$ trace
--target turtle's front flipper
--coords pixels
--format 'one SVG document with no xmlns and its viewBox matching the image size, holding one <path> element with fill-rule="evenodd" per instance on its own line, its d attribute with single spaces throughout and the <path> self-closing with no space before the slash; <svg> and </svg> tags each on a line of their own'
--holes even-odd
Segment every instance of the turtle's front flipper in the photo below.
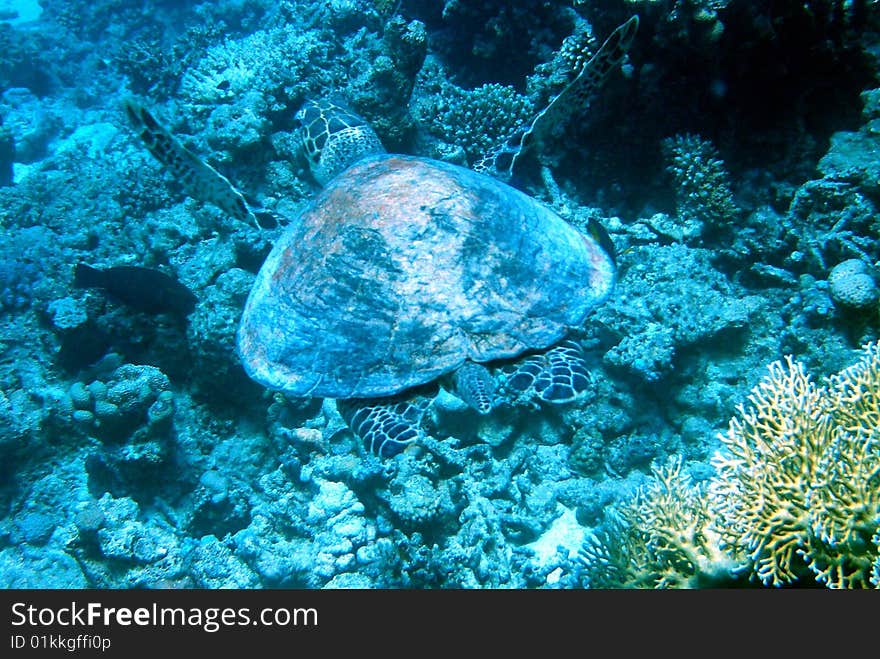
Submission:
<svg viewBox="0 0 880 659">
<path fill-rule="evenodd" d="M 211 203 L 238 220 L 250 222 L 259 227 L 260 223 L 246 202 L 242 193 L 233 186 L 229 180 L 186 148 L 142 106 L 128 98 L 124 103 L 126 113 L 138 134 L 152 155 L 160 161 L 182 185 L 186 194 L 200 201 Z"/>
<path fill-rule="evenodd" d="M 416 390 L 411 390 L 394 397 L 370 399 L 340 399 L 336 401 L 338 411 L 353 432 L 363 443 L 366 450 L 381 457 L 391 457 L 401 452 L 408 446 L 422 437 L 421 421 L 437 391 L 436 385 L 427 385 Z"/>
<path fill-rule="evenodd" d="M 530 124 L 516 131 L 474 165 L 474 170 L 490 174 L 508 182 L 512 177 L 518 158 L 534 144 L 543 140 L 546 134 L 564 127 L 574 113 L 586 110 L 596 91 L 603 83 L 614 68 L 622 62 L 634 39 L 639 23 L 638 16 L 635 15 L 614 30 L 597 51 L 582 67 L 567 86 L 549 102 L 547 106 L 533 118 Z"/>
<path fill-rule="evenodd" d="M 506 378 L 505 386 L 509 392 L 526 399 L 537 398 L 552 403 L 564 403 L 574 400 L 587 390 L 590 383 L 587 366 L 581 347 L 574 341 L 566 340 L 544 353 L 533 355 L 522 360 Z"/>
</svg>

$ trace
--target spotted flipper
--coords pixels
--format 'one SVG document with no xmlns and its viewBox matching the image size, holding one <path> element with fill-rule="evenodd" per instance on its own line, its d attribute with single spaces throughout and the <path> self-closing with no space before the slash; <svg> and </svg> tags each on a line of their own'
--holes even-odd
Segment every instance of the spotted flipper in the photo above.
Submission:
<svg viewBox="0 0 880 659">
<path fill-rule="evenodd" d="M 306 101 L 294 117 L 300 124 L 300 139 L 312 173 L 317 182 L 323 185 L 352 164 L 365 156 L 386 152 L 379 138 L 367 121 L 348 108 L 340 98 L 334 98 Z"/>
<path fill-rule="evenodd" d="M 487 414 L 494 408 L 496 400 L 496 383 L 488 369 L 480 364 L 468 361 L 456 370 L 452 378 L 455 394 L 471 407 L 481 414 Z"/>
<path fill-rule="evenodd" d="M 187 195 L 201 201 L 211 203 L 238 220 L 251 222 L 258 227 L 265 226 L 265 221 L 261 224 L 245 200 L 241 192 L 236 189 L 228 179 L 185 147 L 143 107 L 129 98 L 124 103 L 126 113 L 138 134 L 152 155 L 163 164 L 182 185 Z"/>
<path fill-rule="evenodd" d="M 487 173 L 503 180 L 511 180 L 519 157 L 533 145 L 543 140 L 546 135 L 566 125 L 573 114 L 587 108 L 595 92 L 599 89 L 613 69 L 623 60 L 633 41 L 639 25 L 638 15 L 634 16 L 614 30 L 598 50 L 585 64 L 569 84 L 540 112 L 533 119 L 530 124 L 516 131 L 474 165 L 476 171 Z"/>
<path fill-rule="evenodd" d="M 391 457 L 401 452 L 408 446 L 422 437 L 421 421 L 437 390 L 436 385 L 427 385 L 414 391 L 410 390 L 394 397 L 373 399 L 340 399 L 336 401 L 339 413 L 353 432 L 363 443 L 366 450 L 380 457 Z"/>
<path fill-rule="evenodd" d="M 566 340 L 546 352 L 530 356 L 517 363 L 514 370 L 508 374 L 505 385 L 508 392 L 526 400 L 535 398 L 551 403 L 565 403 L 576 399 L 587 390 L 589 383 L 588 370 L 581 347 L 574 341 Z"/>
</svg>

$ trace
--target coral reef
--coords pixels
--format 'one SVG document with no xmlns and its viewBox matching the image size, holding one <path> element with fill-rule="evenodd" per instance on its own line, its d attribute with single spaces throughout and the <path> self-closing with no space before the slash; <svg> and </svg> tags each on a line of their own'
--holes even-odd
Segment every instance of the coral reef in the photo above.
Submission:
<svg viewBox="0 0 880 659">
<path fill-rule="evenodd" d="M 876 172 L 876 153 L 880 145 L 880 87 L 863 91 L 861 95 L 863 126 L 857 131 L 840 131 L 832 135 L 830 148 L 818 163 L 818 170 L 826 178 L 838 181 L 844 181 L 853 184 L 862 192 L 875 199 L 880 189 L 880 179 Z"/>
<path fill-rule="evenodd" d="M 242 269 L 231 267 L 216 278 L 215 282 L 203 290 L 205 303 L 192 314 L 187 330 L 192 352 L 193 364 L 197 371 L 193 384 L 200 391 L 219 400 L 230 399 L 241 400 L 255 395 L 256 388 L 246 376 L 235 354 L 235 328 L 253 279 L 252 275 Z"/>
<path fill-rule="evenodd" d="M 772 587 L 813 580 L 829 588 L 877 588 L 880 453 L 875 431 L 880 413 L 880 343 L 865 345 L 860 361 L 831 376 L 823 386 L 814 384 L 802 365 L 792 360 L 771 363 L 768 374 L 752 391 L 747 406 L 741 406 L 721 439 L 723 448 L 712 457 L 713 474 L 699 483 L 684 474 L 680 457 L 652 469 L 652 478 L 629 498 L 607 511 L 602 529 L 586 540 L 580 552 L 584 579 L 589 587 L 680 588 L 732 585 L 746 575 Z"/>
<path fill-rule="evenodd" d="M 786 232 L 798 255 L 797 267 L 809 269 L 821 275 L 834 264 L 856 257 L 872 264 L 878 257 L 876 243 L 869 238 L 876 225 L 877 207 L 877 176 L 870 164 L 877 148 L 876 121 L 879 114 L 876 90 L 867 90 L 861 94 L 860 130 L 856 131 L 840 131 L 831 135 L 831 146 L 816 168 L 823 177 L 808 179 L 795 190 L 788 203 L 788 214 L 784 220 Z"/>
<path fill-rule="evenodd" d="M 511 87 L 493 83 L 489 83 L 470 90 L 447 84 L 432 96 L 424 97 L 419 107 L 419 116 L 427 130 L 444 141 L 457 146 L 464 150 L 466 162 L 475 162 L 527 121 L 535 112 L 528 98 L 518 93 Z"/>
<path fill-rule="evenodd" d="M 19 311 L 27 307 L 31 302 L 35 282 L 39 275 L 36 265 L 16 259 L 0 261 L 0 310 Z"/>
<path fill-rule="evenodd" d="M 633 497 L 606 513 L 606 529 L 586 541 L 580 551 L 586 585 L 592 588 L 687 588 L 710 587 L 733 583 L 739 565 L 722 550 L 719 533 L 713 526 L 704 482 L 694 482 L 693 478 L 684 472 L 681 459 L 673 459 L 667 464 L 653 467 L 651 480 L 637 490 Z"/>
<path fill-rule="evenodd" d="M 427 34 L 424 25 L 418 21 L 407 22 L 398 15 L 385 22 L 381 43 L 381 53 L 373 60 L 371 65 L 350 81 L 347 94 L 382 138 L 387 149 L 395 151 L 412 140 L 415 124 L 409 110 L 409 103 L 417 75 L 421 69 L 427 53 Z"/>
<path fill-rule="evenodd" d="M 880 107 L 877 12 L 861 2 L 748 3 L 741 0 L 526 1 L 232 0 L 214 2 L 41 0 L 38 20 L 0 23 L 0 579 L 2 587 L 195 588 L 515 588 L 769 586 L 880 587 L 876 425 L 879 321 L 877 294 Z M 235 330 L 254 275 L 283 228 L 260 230 L 181 195 L 182 186 L 161 170 L 126 124 L 122 100 L 135 95 L 190 148 L 238 185 L 253 206 L 293 222 L 317 189 L 300 150 L 294 116 L 303 99 L 338 92 L 375 127 L 387 149 L 467 164 L 541 110 L 603 38 L 636 12 L 641 23 L 626 62 L 512 180 L 585 232 L 598 223 L 610 233 L 618 263 L 616 291 L 574 335 L 588 364 L 589 390 L 565 406 L 503 404 L 483 417 L 442 390 L 424 417 L 429 438 L 389 461 L 365 455 L 330 400 L 293 400 L 265 391 L 246 377 L 235 353 Z M 140 265 L 172 274 L 196 294 L 196 307 L 186 320 L 143 313 L 99 291 L 72 288 L 73 265 Z M 839 373 L 817 385 L 805 373 Z M 860 362 L 850 368 L 855 348 L 868 344 Z"/>
<path fill-rule="evenodd" d="M 519 84 L 541 59 L 540 55 L 551 51 L 563 37 L 571 33 L 575 15 L 570 7 L 530 0 L 513 4 L 496 0 L 473 2 L 469 0 L 445 0 L 439 15 L 432 12 L 421 17 L 436 34 L 434 48 L 438 55 L 455 67 L 465 87 L 474 87 L 487 82 L 498 82 L 502 84 Z M 531 29 L 538 24 L 542 26 L 541 30 Z"/>
<path fill-rule="evenodd" d="M 741 409 L 722 440 L 727 450 L 712 459 L 719 474 L 710 487 L 710 499 L 723 544 L 733 555 L 746 557 L 758 579 L 769 585 L 787 584 L 804 577 L 806 567 L 820 583 L 832 588 L 867 587 L 877 548 L 869 540 L 876 533 L 880 502 L 880 448 L 876 436 L 880 399 L 880 345 L 866 345 L 861 361 L 831 377 L 823 387 L 813 383 L 801 364 L 792 361 L 771 363 L 769 375 L 753 390 L 748 408 Z"/>
<path fill-rule="evenodd" d="M 0 117 L 0 186 L 9 186 L 13 184 L 13 165 L 15 158 L 15 145 L 14 138 L 11 131 L 3 127 L 2 122 L 2 117 Z"/>
<path fill-rule="evenodd" d="M 843 306 L 855 309 L 872 309 L 876 308 L 880 295 L 873 277 L 864 261 L 857 259 L 849 259 L 838 264 L 830 271 L 828 279 L 829 289 L 832 299 Z"/>
<path fill-rule="evenodd" d="M 670 375 L 676 368 L 676 355 L 692 347 L 718 341 L 744 331 L 762 303 L 758 297 L 733 296 L 730 282 L 712 266 L 710 253 L 706 250 L 675 245 L 656 247 L 634 247 L 626 257 L 626 267 L 621 281 L 628 295 L 613 298 L 595 312 L 597 320 L 620 341 L 605 354 L 604 360 L 610 366 L 623 368 L 645 382 L 657 382 Z M 694 308 L 695 315 L 680 312 L 685 308 Z M 689 287 L 681 287 L 680 282 L 686 278 L 689 283 Z"/>
<path fill-rule="evenodd" d="M 685 134 L 665 139 L 661 144 L 667 163 L 667 169 L 672 176 L 676 185 L 677 213 L 681 221 L 698 225 L 698 233 L 702 232 L 704 226 L 718 227 L 734 222 L 740 212 L 733 199 L 729 181 L 729 176 L 717 151 L 711 143 L 695 135 Z"/>
</svg>

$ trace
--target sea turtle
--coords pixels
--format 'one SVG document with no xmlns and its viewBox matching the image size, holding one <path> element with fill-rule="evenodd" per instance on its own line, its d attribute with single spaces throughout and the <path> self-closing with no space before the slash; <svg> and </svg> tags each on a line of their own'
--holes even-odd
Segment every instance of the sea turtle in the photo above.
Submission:
<svg viewBox="0 0 880 659">
<path fill-rule="evenodd" d="M 572 401 L 589 386 L 580 346 L 568 337 L 613 287 L 615 272 L 613 249 L 607 235 L 596 225 L 583 234 L 541 203 L 498 179 L 510 174 L 519 155 L 546 128 L 549 115 L 555 122 L 597 85 L 626 52 L 638 22 L 635 17 L 617 29 L 567 87 L 532 122 L 481 161 L 477 171 L 427 158 L 387 153 L 367 121 L 336 99 L 308 100 L 297 114 L 303 147 L 314 176 L 325 187 L 281 234 L 259 271 L 244 308 L 237 335 L 238 351 L 246 372 L 257 382 L 291 396 L 332 398 L 351 429 L 372 452 L 385 457 L 400 451 L 422 435 L 421 420 L 441 381 L 480 413 L 489 413 L 497 402 L 496 381 L 487 366 L 518 359 L 503 378 L 506 390 L 552 402 Z M 239 219 L 254 221 L 261 215 L 227 179 L 184 147 L 141 106 L 129 100 L 125 108 L 149 150 L 175 174 L 190 195 L 215 204 Z"/>
</svg>

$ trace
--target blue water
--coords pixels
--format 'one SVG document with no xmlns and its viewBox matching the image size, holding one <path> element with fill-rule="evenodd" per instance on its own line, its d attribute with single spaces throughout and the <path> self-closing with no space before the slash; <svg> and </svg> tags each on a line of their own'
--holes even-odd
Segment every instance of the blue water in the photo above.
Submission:
<svg viewBox="0 0 880 659">
<path fill-rule="evenodd" d="M 841 409 L 865 411 L 858 439 L 809 448 L 822 429 L 803 419 L 809 396 L 767 368 L 790 355 L 817 383 L 859 361 L 878 336 L 877 244 L 880 156 L 880 20 L 873 5 L 825 11 L 826 3 L 692 2 L 670 14 L 662 2 L 588 2 L 227 0 L 223 2 L 9 0 L 0 8 L 0 586 L 29 588 L 523 588 L 777 586 L 877 587 L 880 577 L 880 492 L 873 375 Z M 577 345 L 583 382 L 574 401 L 555 403 L 503 384 L 522 362 L 491 362 L 467 382 L 494 399 L 487 415 L 468 406 L 450 371 L 393 401 L 409 434 L 398 455 L 372 455 L 331 399 L 285 396 L 248 378 L 235 334 L 252 285 L 272 246 L 295 227 L 321 192 L 295 115 L 306 99 L 335 98 L 371 126 L 384 149 L 470 167 L 501 144 L 524 145 L 509 182 L 616 257 L 616 285 L 580 324 L 561 331 Z M 543 277 L 564 282 L 566 271 L 529 274 L 537 259 L 528 253 L 499 270 L 479 269 L 502 239 L 475 228 L 481 247 L 461 255 L 477 274 L 466 299 L 490 342 L 499 332 L 488 296 L 501 278 L 519 281 L 524 314 L 542 318 L 571 304 L 554 297 L 550 310 L 527 302 Z M 341 233 L 353 241 L 318 254 L 301 243 L 302 259 L 369 300 L 400 287 L 369 270 L 382 253 L 367 237 Z M 772 569 L 781 528 L 760 524 L 771 503 L 738 526 L 733 511 L 753 505 L 747 470 L 726 463 L 738 441 L 777 447 L 754 458 L 755 473 L 767 473 L 765 499 L 806 522 L 794 536 L 791 569 Z M 326 333 L 347 314 L 308 277 L 290 282 L 287 297 Z M 125 101 L 142 105 L 179 145 L 170 164 L 153 155 L 125 111 Z M 636 13 L 640 25 L 620 62 L 590 61 L 609 35 Z M 769 410 L 793 430 L 793 460 L 783 456 L 786 438 L 746 419 L 751 409 Z M 389 372 L 426 362 L 425 344 L 397 346 L 386 355 Z M 828 483 L 858 483 L 855 502 L 836 493 L 800 500 L 818 474 Z M 432 268 L 433 254 L 416 248 L 421 296 L 449 274 Z M 423 307 L 456 323 L 465 300 L 440 296 Z M 74 285 L 77 263 L 107 271 L 102 287 Z M 351 272 L 335 265 L 333 249 L 350 249 L 365 267 Z M 823 510 L 833 510 L 846 533 L 823 537 Z M 514 139 L 550 106 L 549 119 L 525 142 Z M 834 580 L 822 566 L 839 555 L 849 580 Z M 358 369 L 358 358 L 350 354 L 328 360 L 331 366 Z M 754 388 L 762 382 L 779 397 L 763 404 Z M 345 326 L 367 334 L 374 325 L 353 316 Z M 546 347 L 518 343 L 538 362 Z"/>
</svg>

